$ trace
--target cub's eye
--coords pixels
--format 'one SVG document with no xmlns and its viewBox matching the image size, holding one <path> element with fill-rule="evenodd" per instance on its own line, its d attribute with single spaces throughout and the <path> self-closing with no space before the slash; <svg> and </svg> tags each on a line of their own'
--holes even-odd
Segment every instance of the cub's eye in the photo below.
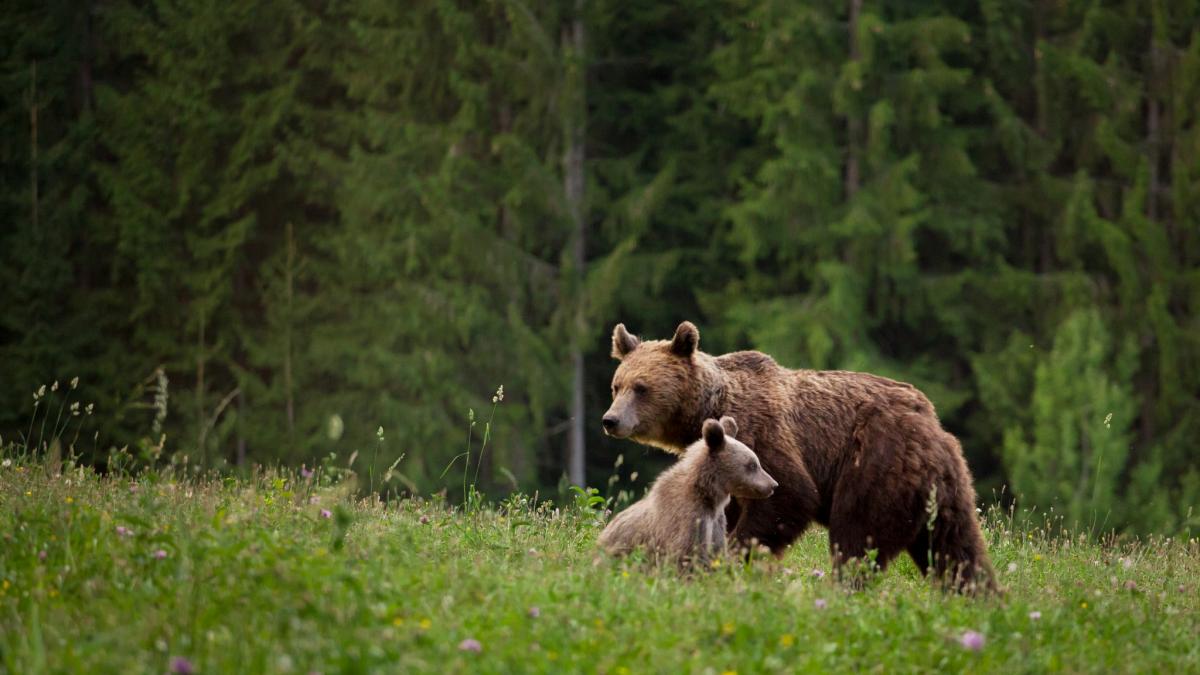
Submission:
<svg viewBox="0 0 1200 675">
<path fill-rule="evenodd" d="M 748 462 L 745 467 L 747 472 L 751 473 L 755 472 L 757 468 L 755 462 Z"/>
<path fill-rule="evenodd" d="M 645 385 L 639 383 L 634 385 L 633 389 L 634 389 L 635 394 L 641 395 L 646 393 L 647 389 Z"/>
</svg>

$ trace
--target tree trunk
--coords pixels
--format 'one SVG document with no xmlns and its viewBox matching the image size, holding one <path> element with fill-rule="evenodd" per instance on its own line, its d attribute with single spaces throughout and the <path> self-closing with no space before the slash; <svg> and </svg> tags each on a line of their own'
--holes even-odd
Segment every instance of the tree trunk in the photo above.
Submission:
<svg viewBox="0 0 1200 675">
<path fill-rule="evenodd" d="M 31 91 L 29 103 L 30 125 L 30 137 L 31 141 L 30 152 L 31 209 L 31 223 L 35 233 L 39 228 L 38 164 L 38 114 L 37 91 L 37 63 L 35 59 L 31 64 Z"/>
<path fill-rule="evenodd" d="M 862 120 L 852 111 L 848 111 L 846 120 L 847 130 L 847 156 L 844 187 L 845 197 L 848 202 L 860 188 L 860 148 L 862 132 Z M 858 41 L 858 24 L 863 0 L 849 0 L 848 33 L 848 48 L 850 61 L 858 61 L 861 57 Z"/>
<path fill-rule="evenodd" d="M 285 294 L 284 361 L 283 365 L 286 406 L 288 441 L 290 446 L 293 440 L 295 418 L 292 364 L 292 357 L 293 347 L 292 343 L 293 299 L 295 252 L 293 225 L 289 220 L 286 227 L 287 238 L 286 245 L 285 278 Z"/>
<path fill-rule="evenodd" d="M 584 204 L 584 144 L 586 124 L 585 89 L 585 31 L 583 19 L 583 0 L 576 0 L 574 17 L 569 25 L 563 29 L 563 53 L 565 61 L 564 104 L 564 189 L 567 209 L 572 225 L 572 257 L 577 293 L 571 339 L 572 389 L 568 446 L 568 478 L 574 485 L 585 485 L 585 451 L 584 430 L 585 416 L 584 383 L 585 372 L 581 342 L 585 333 L 584 318 L 585 223 Z"/>
</svg>

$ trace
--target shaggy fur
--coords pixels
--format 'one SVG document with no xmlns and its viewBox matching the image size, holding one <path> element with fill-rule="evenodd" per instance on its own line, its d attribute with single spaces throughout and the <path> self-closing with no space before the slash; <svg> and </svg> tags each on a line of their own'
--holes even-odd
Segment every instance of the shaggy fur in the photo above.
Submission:
<svg viewBox="0 0 1200 675">
<path fill-rule="evenodd" d="M 744 444 L 736 440 L 737 424 L 731 417 L 724 417 L 719 421 L 712 419 L 704 421 L 702 439 L 693 443 L 679 461 L 660 475 L 644 498 L 619 514 L 609 523 L 599 538 L 599 543 L 609 554 L 621 556 L 641 547 L 656 561 L 666 560 L 682 564 L 705 563 L 724 552 L 726 544 L 726 508 L 732 496 L 748 500 L 768 498 L 778 484 L 763 469 L 755 454 Z"/>
<path fill-rule="evenodd" d="M 618 324 L 613 332 L 613 356 L 621 361 L 612 380 L 613 404 L 603 418 L 606 434 L 629 438 L 679 455 L 694 440 L 703 420 L 727 414 L 739 419 L 740 439 L 757 453 L 765 470 L 781 484 L 772 498 L 762 501 L 734 500 L 729 509 L 730 537 L 745 546 L 765 545 L 778 555 L 814 521 L 828 527 L 834 567 L 876 550 L 875 563 L 883 569 L 898 553 L 907 551 L 924 574 L 932 567 L 938 576 L 960 588 L 974 588 L 977 580 L 994 589 L 992 572 L 976 515 L 973 482 L 957 439 L 943 429 L 929 400 L 911 385 L 864 373 L 784 369 L 766 354 L 750 351 L 713 356 L 698 350 L 699 334 L 693 323 L 683 322 L 672 340 L 642 341 Z M 929 509 L 932 494 L 937 508 Z"/>
</svg>

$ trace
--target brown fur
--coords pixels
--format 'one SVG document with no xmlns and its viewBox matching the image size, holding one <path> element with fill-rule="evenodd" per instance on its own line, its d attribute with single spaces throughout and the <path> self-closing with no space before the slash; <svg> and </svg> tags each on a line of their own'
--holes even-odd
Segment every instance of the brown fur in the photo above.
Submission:
<svg viewBox="0 0 1200 675">
<path fill-rule="evenodd" d="M 694 324 L 683 322 L 672 340 L 641 341 L 619 324 L 613 334 L 613 356 L 621 361 L 612 380 L 614 402 L 604 418 L 606 434 L 628 438 L 678 454 L 694 441 L 702 420 L 728 414 L 739 419 L 740 439 L 757 453 L 765 470 L 781 484 L 771 499 L 754 502 L 735 499 L 729 508 L 730 537 L 745 546 L 764 544 L 778 555 L 814 521 L 829 528 L 834 567 L 876 550 L 875 563 L 883 569 L 897 554 L 907 551 L 924 573 L 932 566 L 938 576 L 960 588 L 974 587 L 976 578 L 994 589 L 992 572 L 976 515 L 973 481 L 956 438 L 943 429 L 929 400 L 912 385 L 865 373 L 784 369 L 766 354 L 749 351 L 713 356 L 698 350 L 699 334 Z M 936 516 L 930 532 L 927 503 L 936 489 Z"/>
<path fill-rule="evenodd" d="M 777 484 L 763 469 L 753 451 L 733 437 L 737 434 L 737 423 L 729 416 L 719 421 L 710 419 L 704 422 L 701 440 L 694 442 L 679 461 L 660 475 L 644 498 L 620 513 L 609 523 L 599 538 L 599 545 L 612 555 L 625 555 L 640 547 L 656 561 L 671 561 L 684 565 L 696 563 L 703 564 L 724 553 L 726 544 L 726 507 L 734 494 L 741 499 L 761 499 L 769 496 Z"/>
</svg>

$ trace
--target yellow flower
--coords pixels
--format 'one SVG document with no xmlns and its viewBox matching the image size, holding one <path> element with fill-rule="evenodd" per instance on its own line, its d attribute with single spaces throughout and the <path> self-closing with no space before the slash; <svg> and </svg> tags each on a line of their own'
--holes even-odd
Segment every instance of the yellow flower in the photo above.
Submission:
<svg viewBox="0 0 1200 675">
<path fill-rule="evenodd" d="M 629 668 L 625 666 L 618 666 L 615 670 L 616 675 L 630 675 L 631 672 Z"/>
<path fill-rule="evenodd" d="M 628 572 L 629 571 L 623 570 L 622 573 L 622 578 L 627 578 L 630 576 Z"/>
<path fill-rule="evenodd" d="M 604 627 L 604 623 L 603 619 L 599 618 L 594 619 L 594 624 L 596 628 L 602 630 Z"/>
<path fill-rule="evenodd" d="M 785 634 L 780 637 L 779 644 L 784 648 L 790 647 L 794 644 L 795 640 L 793 635 L 789 634 Z"/>
<path fill-rule="evenodd" d="M 737 672 L 733 670 L 727 670 L 722 672 L 722 675 L 737 675 Z"/>
<path fill-rule="evenodd" d="M 726 622 L 722 627 L 721 631 L 723 635 L 732 635 L 735 630 L 735 625 L 731 622 Z"/>
<path fill-rule="evenodd" d="M 419 623 L 419 627 L 422 631 L 427 630 L 431 628 L 432 624 L 431 620 L 427 618 L 422 618 Z"/>
<path fill-rule="evenodd" d="M 27 496 L 32 496 L 32 492 L 30 491 L 26 491 L 25 494 Z"/>
<path fill-rule="evenodd" d="M 1086 609 L 1088 607 L 1088 603 L 1086 601 L 1082 601 L 1084 602 L 1081 602 L 1080 606 L 1082 609 Z"/>
<path fill-rule="evenodd" d="M 397 616 L 392 621 L 393 626 L 399 627 L 404 624 L 404 618 Z"/>
<path fill-rule="evenodd" d="M 721 564 L 721 563 L 720 559 L 715 558 L 711 561 L 710 566 L 713 568 L 719 568 Z"/>
<path fill-rule="evenodd" d="M 73 497 L 68 496 L 65 500 L 67 504 L 72 504 L 74 501 Z"/>
<path fill-rule="evenodd" d="M 553 661 L 557 660 L 558 656 L 557 652 L 553 651 L 548 651 L 546 654 L 548 660 Z"/>
<path fill-rule="evenodd" d="M 53 588 L 49 590 L 49 597 L 53 598 L 57 596 L 58 594 L 58 590 Z"/>
<path fill-rule="evenodd" d="M 1033 558 L 1034 562 L 1042 560 L 1042 555 L 1040 554 L 1035 554 Z"/>
<path fill-rule="evenodd" d="M 10 588 L 11 584 L 10 583 L 6 578 L 1 584 L 0 582 L 0 588 L 1 588 L 6 591 Z"/>
</svg>

